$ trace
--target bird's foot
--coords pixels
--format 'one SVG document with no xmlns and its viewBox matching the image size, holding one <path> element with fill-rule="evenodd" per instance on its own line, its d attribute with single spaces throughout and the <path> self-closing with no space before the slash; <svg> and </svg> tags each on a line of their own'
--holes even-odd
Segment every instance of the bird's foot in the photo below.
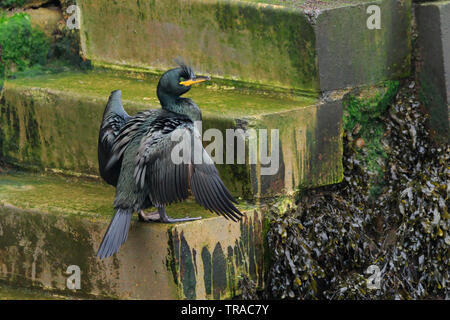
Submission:
<svg viewBox="0 0 450 320">
<path fill-rule="evenodd" d="M 193 221 L 202 219 L 200 218 L 202 217 L 190 218 L 190 217 L 175 219 L 168 217 L 164 207 L 160 207 L 158 208 L 159 216 L 160 216 L 159 221 L 163 223 L 176 223 Z"/>
<path fill-rule="evenodd" d="M 151 213 L 146 213 L 142 210 L 141 210 L 138 215 L 138 218 L 140 222 L 148 222 L 146 223 L 155 222 L 159 222 L 160 220 L 160 215 L 158 211 L 150 212 Z"/>
<path fill-rule="evenodd" d="M 202 218 L 200 217 L 190 218 L 190 217 L 174 219 L 167 216 L 163 217 L 160 217 L 159 221 L 163 223 L 175 223 L 186 222 L 199 220 Z"/>
</svg>

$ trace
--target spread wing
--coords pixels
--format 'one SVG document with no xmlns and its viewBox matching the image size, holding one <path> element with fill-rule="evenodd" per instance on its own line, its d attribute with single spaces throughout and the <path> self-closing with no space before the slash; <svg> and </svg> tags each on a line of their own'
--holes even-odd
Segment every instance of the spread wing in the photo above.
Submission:
<svg viewBox="0 0 450 320">
<path fill-rule="evenodd" d="M 105 168 L 113 153 L 112 151 L 114 142 L 120 131 L 130 117 L 125 111 L 122 104 L 121 91 L 117 90 L 112 92 L 110 96 L 103 115 L 102 123 L 100 129 L 98 144 L 98 157 L 100 173 L 101 176 L 107 183 L 116 186 L 120 171 L 120 162 L 109 168 Z"/>
<path fill-rule="evenodd" d="M 188 197 L 190 188 L 197 202 L 210 211 L 236 221 L 242 217 L 242 213 L 237 209 L 233 203 L 237 203 L 221 180 L 212 160 L 202 146 L 200 135 L 190 120 L 185 118 L 162 117 L 156 119 L 142 139 L 137 153 L 134 177 L 137 185 L 142 189 L 148 185 L 150 192 L 150 198 L 153 204 L 166 206 L 171 203 L 183 200 Z"/>
</svg>

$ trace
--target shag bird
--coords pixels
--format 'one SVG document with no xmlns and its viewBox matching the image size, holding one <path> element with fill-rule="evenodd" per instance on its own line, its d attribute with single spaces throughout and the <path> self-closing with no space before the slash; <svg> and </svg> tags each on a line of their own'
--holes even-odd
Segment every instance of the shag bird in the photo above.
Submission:
<svg viewBox="0 0 450 320">
<path fill-rule="evenodd" d="M 210 80 L 210 77 L 196 76 L 191 67 L 181 64 L 177 68 L 169 70 L 162 75 L 157 86 L 157 96 L 163 108 L 140 112 L 131 117 L 124 111 L 120 90 L 112 92 L 104 112 L 99 136 L 98 151 L 99 168 L 101 176 L 107 183 L 116 187 L 116 193 L 114 202 L 115 214 L 103 238 L 97 254 L 100 259 L 113 255 L 127 239 L 130 222 L 133 212 L 137 212 L 141 221 L 152 222 L 155 216 L 163 223 L 172 223 L 196 220 L 201 218 L 191 218 L 173 219 L 167 216 L 165 208 L 169 204 L 184 200 L 188 197 L 190 188 L 196 201 L 207 209 L 234 221 L 241 220 L 242 214 L 233 203 L 237 203 L 221 180 L 212 160 L 202 146 L 199 133 L 193 123 L 202 119 L 200 108 L 190 99 L 181 97 L 195 84 Z M 200 143 L 200 148 L 194 149 L 189 158 L 180 163 L 172 161 L 171 154 L 175 145 L 179 143 L 171 137 L 177 132 L 188 135 L 193 142 Z M 158 211 L 148 215 L 144 214 L 143 210 L 155 206 Z M 194 161 L 195 151 L 201 152 L 202 161 Z"/>
</svg>

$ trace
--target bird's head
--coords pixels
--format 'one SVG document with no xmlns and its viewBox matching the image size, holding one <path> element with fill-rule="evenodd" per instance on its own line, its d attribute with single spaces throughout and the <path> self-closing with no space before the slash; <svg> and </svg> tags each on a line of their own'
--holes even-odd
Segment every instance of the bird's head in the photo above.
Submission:
<svg viewBox="0 0 450 320">
<path fill-rule="evenodd" d="M 158 85 L 158 96 L 160 99 L 169 96 L 174 97 L 178 97 L 184 94 L 190 90 L 191 86 L 200 83 L 210 80 L 210 78 L 206 76 L 196 76 L 192 68 L 182 63 L 181 62 L 179 68 L 172 69 L 164 73 L 161 78 Z"/>
</svg>

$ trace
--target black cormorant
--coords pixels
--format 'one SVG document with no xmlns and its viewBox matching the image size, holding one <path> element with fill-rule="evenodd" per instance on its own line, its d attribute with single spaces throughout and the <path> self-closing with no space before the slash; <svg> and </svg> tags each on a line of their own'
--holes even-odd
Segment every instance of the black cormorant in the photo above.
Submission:
<svg viewBox="0 0 450 320">
<path fill-rule="evenodd" d="M 99 166 L 101 177 L 108 183 L 116 187 L 114 206 L 116 212 L 108 228 L 96 256 L 102 259 L 113 255 L 127 239 L 130 222 L 133 212 L 138 212 L 140 220 L 151 221 L 150 217 L 143 213 L 144 209 L 155 206 L 161 222 L 170 223 L 196 220 L 201 218 L 170 219 L 165 212 L 165 206 L 187 198 L 191 190 L 197 202 L 209 210 L 235 221 L 239 221 L 243 214 L 234 206 L 236 202 L 221 180 L 212 160 L 201 145 L 200 136 L 194 125 L 194 121 L 201 121 L 201 110 L 191 99 L 180 97 L 191 89 L 191 85 L 209 80 L 209 77 L 196 76 L 190 67 L 180 63 L 180 67 L 170 70 L 163 74 L 158 83 L 157 92 L 162 108 L 140 112 L 131 117 L 123 109 L 120 90 L 112 92 L 104 112 L 99 136 L 98 153 Z M 203 161 L 199 164 L 194 159 L 195 152 L 191 152 L 191 159 L 176 165 L 171 158 L 172 148 L 179 142 L 173 141 L 172 135 L 181 131 L 199 143 Z"/>
</svg>

